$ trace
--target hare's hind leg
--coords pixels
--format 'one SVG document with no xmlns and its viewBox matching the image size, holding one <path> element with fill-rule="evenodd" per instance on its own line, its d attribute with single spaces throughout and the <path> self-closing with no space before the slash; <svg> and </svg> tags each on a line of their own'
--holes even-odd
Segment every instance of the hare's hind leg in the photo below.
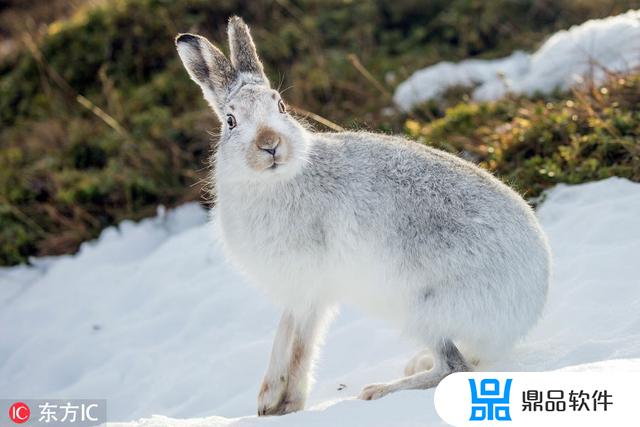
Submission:
<svg viewBox="0 0 640 427">
<path fill-rule="evenodd" d="M 409 389 L 426 389 L 434 387 L 445 377 L 450 374 L 456 372 L 462 372 L 471 370 L 469 365 L 465 360 L 451 340 L 445 339 L 440 344 L 434 351 L 433 360 L 433 365 L 430 370 L 426 371 L 423 370 L 400 379 L 384 384 L 372 384 L 364 388 L 358 398 L 365 400 L 371 400 L 380 398 L 387 394 L 400 390 Z M 425 355 L 421 352 L 415 359 Z"/>
</svg>

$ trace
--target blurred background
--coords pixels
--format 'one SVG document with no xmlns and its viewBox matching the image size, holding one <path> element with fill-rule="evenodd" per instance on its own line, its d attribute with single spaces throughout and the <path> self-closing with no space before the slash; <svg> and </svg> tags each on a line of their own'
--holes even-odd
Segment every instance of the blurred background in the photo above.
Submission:
<svg viewBox="0 0 640 427">
<path fill-rule="evenodd" d="M 440 97 L 403 110 L 394 106 L 392 97 L 396 87 L 418 69 L 443 61 L 508 57 L 514 50 L 535 51 L 553 33 L 593 18 L 601 18 L 640 8 L 640 0 L 396 0 L 392 1 L 304 0 L 245 1 L 241 0 L 0 0 L 0 266 L 27 262 L 29 257 L 74 253 L 82 242 L 96 237 L 101 230 L 124 219 L 138 219 L 155 214 L 158 205 L 172 206 L 203 198 L 209 156 L 215 145 L 216 120 L 177 58 L 173 41 L 177 32 L 201 33 L 227 52 L 225 30 L 228 17 L 237 13 L 249 24 L 272 84 L 281 88 L 285 101 L 318 130 L 357 129 L 399 133 L 467 158 L 496 173 L 535 203 L 544 190 L 558 183 L 580 183 L 616 175 L 640 182 L 640 72 L 612 73 L 602 82 L 544 94 L 510 95 L 493 102 L 472 102 L 470 86 L 452 86 Z"/>
</svg>

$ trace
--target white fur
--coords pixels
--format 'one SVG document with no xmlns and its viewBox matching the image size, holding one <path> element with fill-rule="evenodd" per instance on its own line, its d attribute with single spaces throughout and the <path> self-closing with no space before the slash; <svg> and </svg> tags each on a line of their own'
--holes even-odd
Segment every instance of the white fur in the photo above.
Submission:
<svg viewBox="0 0 640 427">
<path fill-rule="evenodd" d="M 395 189 L 390 185 L 381 192 L 380 175 L 386 173 L 374 167 L 390 158 L 402 161 L 404 156 L 421 158 L 436 152 L 376 134 L 346 134 L 315 135 L 310 140 L 315 154 L 335 156 L 357 154 L 338 163 L 328 162 L 321 165 L 350 169 L 334 172 L 344 176 L 345 188 L 324 188 L 322 180 L 303 183 L 305 170 L 314 170 L 314 160 L 300 161 L 301 172 L 293 177 L 266 176 L 263 182 L 242 182 L 238 167 L 222 166 L 225 147 L 221 147 L 217 162 L 216 185 L 218 218 L 228 255 L 252 280 L 283 305 L 303 314 L 314 307 L 343 303 L 357 305 L 373 315 L 386 318 L 422 344 L 432 347 L 442 336 L 456 340 L 469 357 L 486 360 L 501 354 L 531 327 L 542 310 L 548 285 L 549 257 L 545 239 L 530 209 L 521 198 L 495 179 L 466 162 L 441 153 L 443 159 L 480 181 L 467 190 L 473 191 L 478 184 L 488 193 L 486 202 L 495 201 L 495 205 L 477 205 L 483 211 L 471 216 L 439 208 L 448 215 L 464 221 L 475 241 L 464 240 L 445 251 L 418 243 L 411 247 L 411 257 L 420 258 L 424 265 L 410 265 L 402 248 L 412 242 L 394 241 L 400 236 L 388 232 L 401 215 L 420 217 L 428 212 L 430 200 L 415 201 L 414 206 L 394 204 Z M 460 182 L 457 189 L 460 202 L 466 197 L 464 183 Z M 363 144 L 361 148 L 341 153 L 343 146 Z M 388 151 L 383 157 L 375 153 L 375 149 Z M 433 292 L 433 297 L 423 298 L 428 289 Z M 370 157 L 366 158 L 365 150 L 372 150 Z"/>
<path fill-rule="evenodd" d="M 313 361 L 334 307 L 342 303 L 357 305 L 374 316 L 385 318 L 421 345 L 432 350 L 432 361 L 411 362 L 407 377 L 388 384 L 378 384 L 365 388 L 361 397 L 369 400 L 399 389 L 431 387 L 451 371 L 470 369 L 466 360 L 483 361 L 502 355 L 533 326 L 543 309 L 549 281 L 550 257 L 547 241 L 530 207 L 521 197 L 490 174 L 454 156 L 400 138 L 362 132 L 314 133 L 305 129 L 293 117 L 278 110 L 279 94 L 267 86 L 249 83 L 233 90 L 227 100 L 214 99 L 223 123 L 214 176 L 218 220 L 228 257 L 251 279 L 285 308 L 259 399 L 259 414 L 279 414 L 302 409 L 310 385 Z M 275 168 L 257 170 L 246 162 L 247 152 L 255 152 L 256 137 L 265 126 L 277 132 L 292 156 Z M 224 123 L 226 113 L 235 115 L 237 126 L 230 130 Z"/>
</svg>

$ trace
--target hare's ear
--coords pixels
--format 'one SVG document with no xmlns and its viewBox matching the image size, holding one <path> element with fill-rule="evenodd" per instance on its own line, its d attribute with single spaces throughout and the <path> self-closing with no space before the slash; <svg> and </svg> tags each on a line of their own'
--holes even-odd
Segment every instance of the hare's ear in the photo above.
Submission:
<svg viewBox="0 0 640 427">
<path fill-rule="evenodd" d="M 191 34 L 179 34 L 176 39 L 176 46 L 180 57 L 191 78 L 200 86 L 206 99 L 219 117 L 223 117 L 224 106 L 231 89 L 236 82 L 238 76 L 231 63 L 218 48 L 213 45 L 204 37 Z"/>
<path fill-rule="evenodd" d="M 255 45 L 250 34 L 249 28 L 241 18 L 237 16 L 230 17 L 228 25 L 228 37 L 230 49 L 230 57 L 232 65 L 240 74 L 240 78 L 246 83 L 261 84 L 270 87 L 269 81 L 264 72 L 263 66 L 258 57 Z"/>
</svg>

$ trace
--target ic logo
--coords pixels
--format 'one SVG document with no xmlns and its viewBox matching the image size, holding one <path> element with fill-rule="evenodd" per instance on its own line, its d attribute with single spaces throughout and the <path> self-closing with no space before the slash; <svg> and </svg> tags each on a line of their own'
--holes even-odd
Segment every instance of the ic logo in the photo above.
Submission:
<svg viewBox="0 0 640 427">
<path fill-rule="evenodd" d="M 29 420 L 30 416 L 30 409 L 25 403 L 21 402 L 15 402 L 9 409 L 9 417 L 14 423 L 19 424 L 24 423 Z"/>
<path fill-rule="evenodd" d="M 510 392 L 512 379 L 506 379 L 503 394 L 500 393 L 500 380 L 493 378 L 481 380 L 479 388 L 474 379 L 468 379 L 471 391 L 472 411 L 469 421 L 482 421 L 486 420 L 491 421 L 511 421 L 509 409 Z"/>
</svg>

